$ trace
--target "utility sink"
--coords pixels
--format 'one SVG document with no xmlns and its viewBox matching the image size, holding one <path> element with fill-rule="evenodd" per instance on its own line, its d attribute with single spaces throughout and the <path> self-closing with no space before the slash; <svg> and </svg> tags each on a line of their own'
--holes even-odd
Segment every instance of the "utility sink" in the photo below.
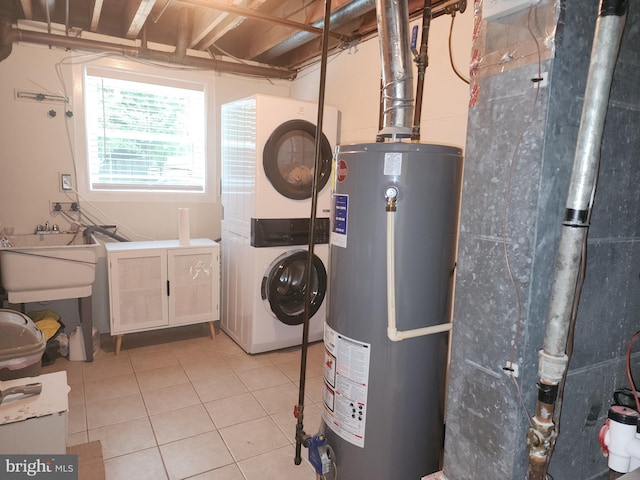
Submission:
<svg viewBox="0 0 640 480">
<path fill-rule="evenodd" d="M 86 297 L 91 296 L 95 275 L 98 242 L 92 236 L 86 239 L 79 233 L 57 233 L 41 234 L 14 235 L 6 237 L 12 246 L 0 248 L 0 277 L 2 286 L 7 293 L 10 304 Z"/>
</svg>

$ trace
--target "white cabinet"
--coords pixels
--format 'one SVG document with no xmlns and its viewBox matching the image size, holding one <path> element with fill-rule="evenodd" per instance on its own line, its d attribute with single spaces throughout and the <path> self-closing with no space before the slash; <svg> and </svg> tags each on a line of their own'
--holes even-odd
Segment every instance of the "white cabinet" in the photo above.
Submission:
<svg viewBox="0 0 640 480">
<path fill-rule="evenodd" d="M 187 245 L 180 245 L 177 240 L 162 241 L 106 243 L 109 282 L 111 334 L 116 337 L 116 354 L 119 353 L 123 334 L 189 324 L 209 322 L 211 336 L 214 337 L 213 321 L 219 319 L 220 259 L 219 244 L 209 239 L 194 239 Z"/>
</svg>

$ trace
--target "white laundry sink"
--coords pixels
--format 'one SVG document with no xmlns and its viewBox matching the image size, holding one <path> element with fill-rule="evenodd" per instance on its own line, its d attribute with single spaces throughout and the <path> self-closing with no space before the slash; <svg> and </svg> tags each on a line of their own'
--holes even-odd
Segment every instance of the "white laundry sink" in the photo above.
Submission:
<svg viewBox="0 0 640 480">
<path fill-rule="evenodd" d="M 92 295 L 92 285 L 95 280 L 96 259 L 98 243 L 91 236 L 88 244 L 80 233 L 51 233 L 47 234 L 36 234 L 14 235 L 6 237 L 13 246 L 0 248 L 0 277 L 2 286 L 7 293 L 9 303 L 21 303 L 85 297 Z"/>
</svg>

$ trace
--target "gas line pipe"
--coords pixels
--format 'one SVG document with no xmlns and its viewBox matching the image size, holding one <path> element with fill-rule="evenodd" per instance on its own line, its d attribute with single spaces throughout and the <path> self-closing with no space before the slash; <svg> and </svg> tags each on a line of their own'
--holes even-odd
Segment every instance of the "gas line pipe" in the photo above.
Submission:
<svg viewBox="0 0 640 480">
<path fill-rule="evenodd" d="M 628 0 L 602 0 L 596 24 L 581 118 L 563 224 L 556 260 L 556 266 L 543 347 L 539 354 L 539 379 L 536 412 L 527 435 L 527 446 L 529 453 L 528 480 L 546 480 L 549 460 L 549 453 L 556 436 L 553 419 L 559 384 L 562 380 L 568 364 L 566 350 L 571 316 L 576 290 L 583 244 L 586 240 L 589 226 L 588 221 L 592 198 L 596 186 L 601 144 L 613 75 L 618 55 L 628 7 Z"/>
</svg>

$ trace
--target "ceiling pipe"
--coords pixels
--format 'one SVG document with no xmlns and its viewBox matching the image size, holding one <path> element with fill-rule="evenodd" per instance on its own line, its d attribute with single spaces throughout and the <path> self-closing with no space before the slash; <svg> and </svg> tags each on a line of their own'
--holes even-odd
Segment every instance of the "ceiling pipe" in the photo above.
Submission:
<svg viewBox="0 0 640 480">
<path fill-rule="evenodd" d="M 330 18 L 330 27 L 334 29 L 338 28 L 353 19 L 361 16 L 375 9 L 375 0 L 356 0 L 331 13 Z M 307 43 L 314 40 L 317 36 L 307 31 L 300 31 L 265 52 L 258 57 L 262 61 L 267 62 Z M 315 28 L 319 28 L 323 25 L 323 21 L 319 21 L 310 25 Z M 350 37 L 339 38 L 346 43 L 354 40 Z"/>
<path fill-rule="evenodd" d="M 191 14 L 190 10 L 185 7 L 180 9 L 179 14 L 178 28 L 176 41 L 176 45 L 174 53 L 175 63 L 182 63 L 187 54 L 187 48 L 190 40 L 192 23 Z"/>
<path fill-rule="evenodd" d="M 233 5 L 222 4 L 208 0 L 180 0 L 180 2 L 212 9 L 234 14 L 244 17 L 266 21 L 313 33 L 315 37 L 323 35 L 323 28 L 312 26 L 302 23 L 266 14 L 253 10 L 237 7 Z M 332 32 L 328 32 L 328 35 L 346 42 L 351 41 L 351 37 Z"/>
<path fill-rule="evenodd" d="M 420 142 L 420 127 L 422 106 L 424 86 L 425 74 L 428 63 L 428 41 L 431 19 L 432 17 L 431 0 L 425 0 L 422 18 L 422 31 L 420 47 L 419 51 L 414 54 L 417 67 L 417 79 L 415 107 L 411 137 L 412 142 Z"/>
<path fill-rule="evenodd" d="M 413 84 L 413 76 L 410 53 L 409 40 L 409 25 L 408 6 L 406 1 L 390 0 L 376 0 L 376 6 L 382 70 L 383 122 L 383 128 L 378 132 L 378 136 L 394 140 L 411 136 L 414 107 L 414 99 L 412 94 Z"/>
<path fill-rule="evenodd" d="M 574 307 L 577 303 L 578 281 L 584 246 L 587 240 L 590 214 L 597 181 L 603 133 L 612 81 L 626 19 L 629 0 L 601 0 L 600 9 L 596 24 L 579 129 L 564 218 L 557 254 L 555 271 L 543 346 L 539 353 L 538 372 L 539 376 L 536 412 L 526 436 L 529 455 L 528 480 L 545 480 L 552 450 L 556 439 L 555 422 L 560 411 L 555 409 L 559 389 L 566 376 L 569 358 L 566 352 Z"/>
<path fill-rule="evenodd" d="M 105 53 L 113 53 L 147 60 L 172 64 L 176 64 L 175 52 L 162 52 L 138 47 L 73 37 L 69 37 L 14 28 L 10 28 L 4 35 L 3 45 L 21 42 L 40 44 L 74 50 L 81 50 Z M 235 74 L 277 79 L 286 79 L 293 80 L 296 76 L 296 71 L 272 67 L 244 64 L 207 58 L 185 55 L 179 64 L 197 68 Z"/>
</svg>

